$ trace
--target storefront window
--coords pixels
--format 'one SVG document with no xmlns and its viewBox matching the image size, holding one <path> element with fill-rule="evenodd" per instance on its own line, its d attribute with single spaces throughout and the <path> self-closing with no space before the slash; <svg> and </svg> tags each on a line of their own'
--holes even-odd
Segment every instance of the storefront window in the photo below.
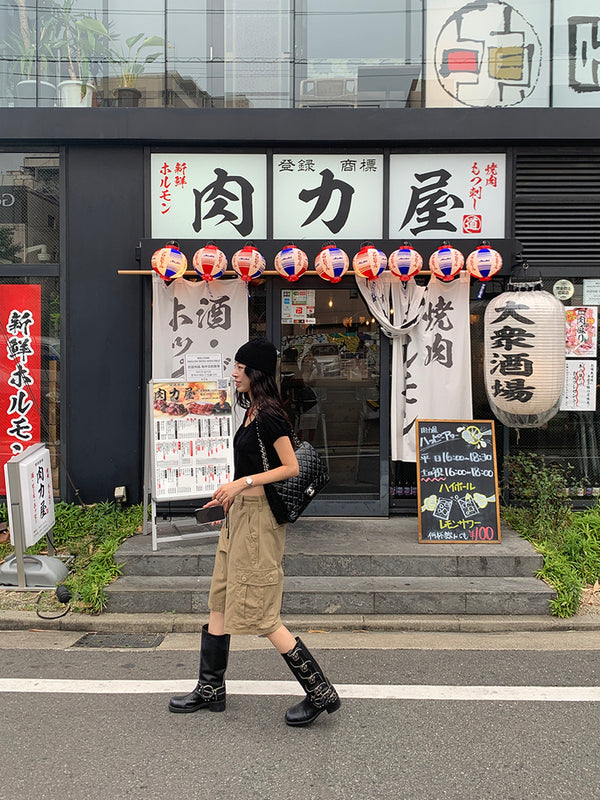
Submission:
<svg viewBox="0 0 600 800">
<path fill-rule="evenodd" d="M 40 442 L 48 443 L 51 455 L 54 491 L 59 496 L 60 402 L 60 332 L 59 251 L 59 153 L 19 152 L 1 152 L 0 160 L 0 465 L 30 445 Z"/>
<path fill-rule="evenodd" d="M 286 408 L 299 438 L 308 439 L 321 452 L 329 467 L 330 478 L 326 493 L 338 497 L 345 495 L 373 499 L 380 497 L 380 330 L 356 289 L 307 288 L 298 290 L 290 288 L 281 291 L 281 390 Z"/>
<path fill-rule="evenodd" d="M 267 336 L 267 301 L 266 284 L 265 279 L 259 279 L 249 284 L 249 339 L 264 338 Z"/>
<path fill-rule="evenodd" d="M 596 330 L 598 309 L 594 298 L 587 297 L 588 285 L 592 284 L 590 291 L 595 290 L 597 280 L 569 279 L 574 295 L 562 301 L 566 308 L 589 308 L 591 313 L 584 315 L 591 321 L 588 325 L 589 338 L 585 348 L 574 348 L 570 345 L 567 351 L 567 363 L 570 371 L 577 361 L 582 375 L 590 375 L 593 379 L 592 391 L 589 398 L 586 385 L 581 386 L 581 410 L 561 410 L 541 428 L 510 430 L 510 452 L 535 452 L 543 456 L 548 463 L 557 464 L 564 468 L 568 476 L 569 491 L 574 500 L 600 496 L 600 416 L 598 412 L 598 380 L 597 373 L 598 351 Z M 544 289 L 549 292 L 553 291 L 556 280 L 544 280 Z"/>
<path fill-rule="evenodd" d="M 31 153 L 0 153 L 0 264 L 26 264 L 39 265 L 59 262 L 59 154 Z"/>
</svg>

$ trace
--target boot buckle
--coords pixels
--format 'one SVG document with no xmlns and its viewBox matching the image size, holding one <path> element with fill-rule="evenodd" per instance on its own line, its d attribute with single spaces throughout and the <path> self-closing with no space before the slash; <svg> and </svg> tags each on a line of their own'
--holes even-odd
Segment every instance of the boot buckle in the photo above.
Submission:
<svg viewBox="0 0 600 800">
<path fill-rule="evenodd" d="M 310 702 L 317 708 L 322 709 L 335 699 L 337 694 L 331 684 L 327 681 L 318 684 L 314 689 L 312 689 L 309 695 Z"/>
<path fill-rule="evenodd" d="M 203 684 L 198 687 L 198 693 L 204 701 L 209 701 L 213 699 L 217 699 L 220 692 L 224 690 L 224 686 L 218 687 L 214 687 L 209 684 Z"/>
</svg>

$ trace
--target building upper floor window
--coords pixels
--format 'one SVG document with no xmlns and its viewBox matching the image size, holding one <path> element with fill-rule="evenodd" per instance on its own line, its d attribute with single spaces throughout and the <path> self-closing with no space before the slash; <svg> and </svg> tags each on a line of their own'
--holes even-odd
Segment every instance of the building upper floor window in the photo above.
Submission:
<svg viewBox="0 0 600 800">
<path fill-rule="evenodd" d="M 372 107 L 600 107 L 600 11 L 597 0 L 456 0 L 315 0 L 140 0 L 11 0 L 0 12 L 0 106 L 126 106 L 207 108 Z"/>
</svg>

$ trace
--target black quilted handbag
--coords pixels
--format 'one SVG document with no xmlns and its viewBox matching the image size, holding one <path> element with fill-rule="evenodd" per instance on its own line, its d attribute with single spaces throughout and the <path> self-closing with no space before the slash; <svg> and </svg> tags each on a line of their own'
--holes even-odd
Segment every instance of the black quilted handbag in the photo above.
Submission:
<svg viewBox="0 0 600 800">
<path fill-rule="evenodd" d="M 299 466 L 299 475 L 285 480 L 267 484 L 264 487 L 268 503 L 276 521 L 280 524 L 295 522 L 318 493 L 322 490 L 329 480 L 329 475 L 327 465 L 315 448 L 308 441 L 299 441 L 294 433 L 294 447 Z M 265 447 L 260 435 L 258 420 L 256 420 L 256 427 L 264 471 L 270 470 Z"/>
</svg>

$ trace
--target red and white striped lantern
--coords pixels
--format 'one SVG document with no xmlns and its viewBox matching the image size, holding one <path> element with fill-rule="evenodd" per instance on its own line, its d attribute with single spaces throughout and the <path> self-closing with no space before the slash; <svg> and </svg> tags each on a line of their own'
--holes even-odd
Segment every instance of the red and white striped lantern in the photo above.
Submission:
<svg viewBox="0 0 600 800">
<path fill-rule="evenodd" d="M 387 258 L 383 252 L 379 250 L 371 243 L 364 243 L 359 252 L 353 257 L 353 268 L 356 274 L 369 280 L 373 280 L 377 279 L 387 266 Z"/>
<path fill-rule="evenodd" d="M 233 269 L 240 278 L 245 282 L 249 282 L 259 277 L 264 271 L 266 267 L 266 260 L 254 245 L 245 245 L 242 249 L 237 251 L 232 257 L 231 262 Z"/>
<path fill-rule="evenodd" d="M 213 244 L 209 244 L 202 248 L 198 249 L 193 256 L 193 267 L 202 279 L 209 282 L 222 276 L 227 268 L 227 259 L 224 253 L 217 247 Z"/>
<path fill-rule="evenodd" d="M 433 274 L 444 281 L 451 281 L 462 268 L 464 264 L 464 257 L 461 252 L 449 245 L 442 245 L 432 254 L 429 260 L 429 266 Z"/>
<path fill-rule="evenodd" d="M 185 274 L 187 267 L 187 258 L 180 250 L 177 244 L 173 242 L 154 252 L 151 259 L 152 268 L 163 280 L 168 281 L 180 277 Z"/>
<path fill-rule="evenodd" d="M 489 281 L 502 267 L 502 259 L 501 255 L 487 244 L 484 244 L 477 247 L 477 249 L 469 254 L 466 261 L 466 267 L 469 274 L 483 282 Z"/>
<path fill-rule="evenodd" d="M 391 253 L 388 260 L 388 266 L 391 272 L 402 280 L 407 281 L 420 272 L 423 266 L 423 260 L 421 255 L 413 248 L 409 245 L 404 245 Z"/>
<path fill-rule="evenodd" d="M 315 268 L 320 277 L 325 280 L 332 283 L 340 282 L 343 275 L 348 271 L 349 265 L 349 258 L 345 251 L 339 248 L 334 244 L 324 245 L 322 249 L 315 259 Z"/>
<path fill-rule="evenodd" d="M 292 282 L 296 281 L 308 270 L 308 258 L 305 252 L 294 245 L 290 244 L 282 249 L 276 256 L 274 262 L 276 271 L 283 277 Z"/>
</svg>

